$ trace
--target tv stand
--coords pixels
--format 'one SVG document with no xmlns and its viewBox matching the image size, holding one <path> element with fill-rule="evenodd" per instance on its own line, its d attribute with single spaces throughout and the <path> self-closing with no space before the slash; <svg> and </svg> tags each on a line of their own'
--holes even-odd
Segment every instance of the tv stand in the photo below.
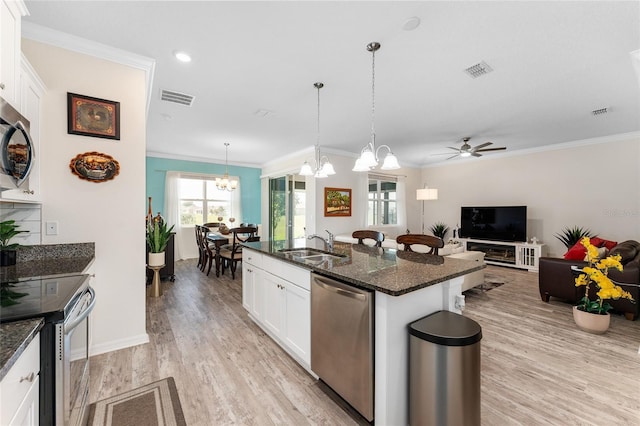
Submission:
<svg viewBox="0 0 640 426">
<path fill-rule="evenodd" d="M 486 240 L 459 238 L 466 251 L 480 251 L 485 253 L 485 263 L 490 264 L 525 269 L 530 271 L 537 272 L 539 265 L 539 259 L 542 255 L 544 244 L 533 244 L 525 242 L 505 242 Z"/>
</svg>

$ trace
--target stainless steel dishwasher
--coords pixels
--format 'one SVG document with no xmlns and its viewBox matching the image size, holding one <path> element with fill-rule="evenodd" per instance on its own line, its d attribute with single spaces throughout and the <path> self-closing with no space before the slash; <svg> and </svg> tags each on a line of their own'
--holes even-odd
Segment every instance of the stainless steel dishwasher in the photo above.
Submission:
<svg viewBox="0 0 640 426">
<path fill-rule="evenodd" d="M 316 274 L 312 274 L 311 297 L 311 369 L 329 386 L 370 422 L 374 419 L 374 312 L 373 308 L 374 292 L 357 288 L 341 282 Z"/>
</svg>

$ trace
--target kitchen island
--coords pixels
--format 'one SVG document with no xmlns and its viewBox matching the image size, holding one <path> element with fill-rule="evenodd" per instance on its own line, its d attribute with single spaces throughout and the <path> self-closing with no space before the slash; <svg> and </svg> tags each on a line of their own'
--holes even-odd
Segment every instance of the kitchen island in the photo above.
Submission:
<svg viewBox="0 0 640 426">
<path fill-rule="evenodd" d="M 295 266 L 294 273 L 288 272 L 290 276 L 299 276 L 298 281 L 309 279 L 295 271 L 306 270 L 335 279 L 355 287 L 374 291 L 374 328 L 375 390 L 374 399 L 375 423 L 382 425 L 406 425 L 408 421 L 408 359 L 409 341 L 407 327 L 411 322 L 437 311 L 444 310 L 460 313 L 461 287 L 464 275 L 481 269 L 485 266 L 474 261 L 358 245 L 337 243 L 331 252 L 332 256 L 321 256 L 324 246 L 312 244 L 305 246 L 315 248 L 319 256 L 296 256 L 296 249 L 281 242 L 264 241 L 245 244 L 247 251 L 243 256 L 243 264 L 261 255 L 264 261 L 256 262 L 264 265 L 264 274 L 275 274 L 268 269 L 279 269 L 278 264 Z M 298 318 L 298 326 L 308 326 L 309 318 Z M 303 333 L 298 330 L 297 346 L 305 347 L 300 337 Z M 284 340 L 293 340 L 285 334 Z M 252 297 L 261 295 L 257 291 Z M 243 293 L 244 289 L 244 272 L 243 268 Z M 270 303 L 263 307 L 269 309 Z M 285 287 L 285 282 L 278 287 Z"/>
</svg>

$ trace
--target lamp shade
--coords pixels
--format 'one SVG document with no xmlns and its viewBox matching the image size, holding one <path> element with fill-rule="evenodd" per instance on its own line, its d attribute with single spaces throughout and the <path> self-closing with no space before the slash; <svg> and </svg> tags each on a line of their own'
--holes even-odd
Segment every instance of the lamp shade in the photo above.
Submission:
<svg viewBox="0 0 640 426">
<path fill-rule="evenodd" d="M 434 188 L 423 188 L 421 189 L 417 189 L 416 192 L 416 199 L 419 200 L 437 200 L 438 198 L 438 190 Z"/>
<path fill-rule="evenodd" d="M 305 161 L 300 170 L 299 174 L 303 176 L 312 176 L 314 173 L 310 165 L 307 161 Z"/>
<path fill-rule="evenodd" d="M 399 169 L 400 167 L 396 156 L 390 152 L 386 155 L 383 164 L 381 168 L 383 170 L 392 170 Z"/>
</svg>

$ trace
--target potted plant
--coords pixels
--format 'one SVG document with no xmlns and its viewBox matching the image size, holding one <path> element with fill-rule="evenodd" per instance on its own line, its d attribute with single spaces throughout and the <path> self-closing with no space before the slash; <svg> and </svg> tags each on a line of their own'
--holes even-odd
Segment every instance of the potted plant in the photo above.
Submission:
<svg viewBox="0 0 640 426">
<path fill-rule="evenodd" d="M 578 226 L 575 226 L 571 228 L 567 227 L 563 229 L 560 233 L 556 234 L 555 233 L 555 237 L 561 241 L 565 245 L 568 250 L 585 237 L 592 237 L 591 231 Z"/>
<path fill-rule="evenodd" d="M 166 223 L 159 217 L 156 217 L 147 221 L 147 226 L 146 237 L 149 253 L 148 266 L 161 266 L 165 264 L 165 251 L 173 230 L 174 226 L 168 227 Z"/>
<path fill-rule="evenodd" d="M 446 235 L 449 230 L 448 226 L 445 223 L 441 222 L 436 222 L 435 224 L 430 227 L 430 230 L 434 236 L 438 237 L 444 240 L 444 239 Z"/>
<path fill-rule="evenodd" d="M 8 220 L 0 222 L 0 266 L 10 266 L 16 264 L 16 248 L 20 246 L 18 243 L 9 243 L 12 238 L 21 233 L 30 232 L 25 230 L 18 230 L 19 226 L 15 222 L 15 220 Z"/>
<path fill-rule="evenodd" d="M 610 316 L 608 312 L 612 307 L 606 300 L 624 298 L 634 301 L 632 295 L 614 283 L 608 276 L 608 270 L 612 267 L 622 272 L 623 268 L 620 255 L 609 256 L 599 260 L 597 247 L 591 244 L 589 237 L 583 237 L 581 243 L 587 250 L 587 261 L 589 265 L 582 268 L 582 272 L 575 280 L 575 286 L 585 286 L 585 295 L 573 309 L 574 320 L 579 327 L 585 331 L 597 334 L 603 333 L 609 328 Z M 597 287 L 596 300 L 591 300 L 589 296 L 591 283 Z"/>
</svg>

